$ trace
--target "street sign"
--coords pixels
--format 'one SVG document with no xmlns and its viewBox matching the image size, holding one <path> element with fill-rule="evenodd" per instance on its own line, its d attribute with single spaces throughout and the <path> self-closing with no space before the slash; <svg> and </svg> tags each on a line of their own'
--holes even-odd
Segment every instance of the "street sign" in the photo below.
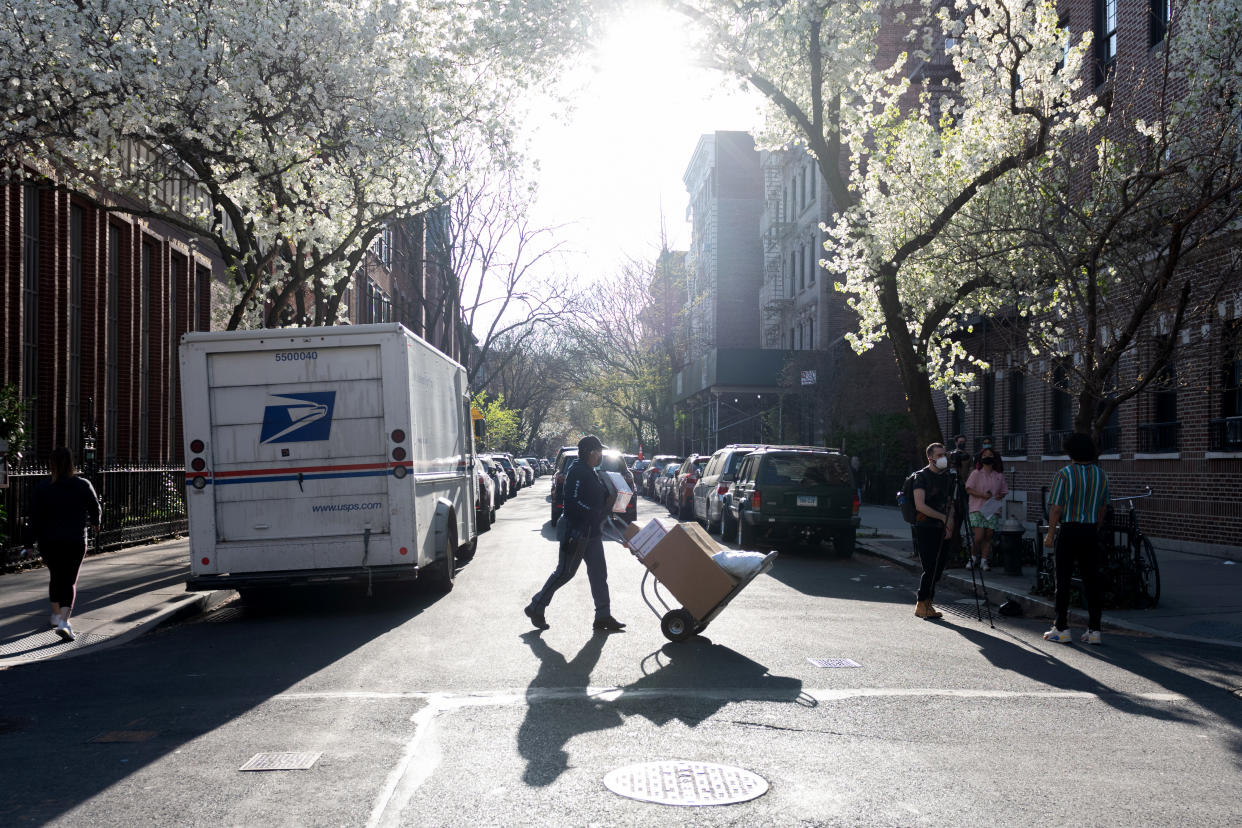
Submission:
<svg viewBox="0 0 1242 828">
<path fill-rule="evenodd" d="M 812 369 L 813 370 L 807 370 L 801 371 L 801 385 L 805 386 L 810 385 L 816 385 L 816 370 Z"/>
</svg>

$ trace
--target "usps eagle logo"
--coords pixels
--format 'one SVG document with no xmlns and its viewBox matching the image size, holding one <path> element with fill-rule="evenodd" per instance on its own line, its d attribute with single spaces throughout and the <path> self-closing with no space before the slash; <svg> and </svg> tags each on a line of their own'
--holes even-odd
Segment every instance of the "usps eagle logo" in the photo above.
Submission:
<svg viewBox="0 0 1242 828">
<path fill-rule="evenodd" d="M 329 439 L 336 391 L 274 395 L 268 399 L 282 402 L 270 403 L 265 407 L 260 438 L 260 444 L 320 441 Z"/>
</svg>

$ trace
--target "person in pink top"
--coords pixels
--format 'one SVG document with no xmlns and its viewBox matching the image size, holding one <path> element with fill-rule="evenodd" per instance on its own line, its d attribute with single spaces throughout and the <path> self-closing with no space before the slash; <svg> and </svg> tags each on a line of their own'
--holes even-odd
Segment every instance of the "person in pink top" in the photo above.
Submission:
<svg viewBox="0 0 1242 828">
<path fill-rule="evenodd" d="M 973 528 L 975 553 L 980 567 L 985 571 L 990 569 L 989 560 L 994 532 L 999 528 L 1003 501 L 1009 491 L 1004 477 L 1002 461 L 991 448 L 984 448 L 980 453 L 977 467 L 969 476 L 966 482 L 966 491 L 969 497 L 969 524 Z M 968 559 L 967 568 L 974 563 Z"/>
</svg>

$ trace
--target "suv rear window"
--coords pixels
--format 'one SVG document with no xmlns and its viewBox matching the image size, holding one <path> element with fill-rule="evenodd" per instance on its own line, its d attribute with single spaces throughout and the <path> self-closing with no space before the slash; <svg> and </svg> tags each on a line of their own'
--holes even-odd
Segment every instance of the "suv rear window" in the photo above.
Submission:
<svg viewBox="0 0 1242 828">
<path fill-rule="evenodd" d="M 848 465 L 844 457 L 824 454 L 768 454 L 763 460 L 757 480 L 759 484 L 781 485 L 800 484 L 804 482 L 808 485 L 851 485 Z"/>
</svg>

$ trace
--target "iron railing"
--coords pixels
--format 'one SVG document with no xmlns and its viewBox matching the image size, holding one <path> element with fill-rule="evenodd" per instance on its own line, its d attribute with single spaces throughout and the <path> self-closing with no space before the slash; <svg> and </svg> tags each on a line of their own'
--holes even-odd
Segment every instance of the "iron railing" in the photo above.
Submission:
<svg viewBox="0 0 1242 828">
<path fill-rule="evenodd" d="M 1003 435 L 1003 454 L 1007 456 L 1025 455 L 1027 451 L 1026 446 L 1026 433 L 1010 433 Z"/>
<path fill-rule="evenodd" d="M 146 465 L 105 466 L 85 476 L 91 481 L 101 499 L 103 510 L 100 530 L 91 534 L 91 551 L 134 545 L 186 532 L 187 524 L 184 491 L 184 468 Z M 9 488 L 0 492 L 5 511 L 4 519 L 0 526 L 0 570 L 18 566 L 23 562 L 22 534 L 33 488 L 48 476 L 46 467 L 28 465 L 9 473 Z"/>
<path fill-rule="evenodd" d="M 1209 434 L 1210 438 L 1209 451 L 1242 451 L 1242 416 L 1228 417 L 1213 419 L 1209 422 Z"/>
<path fill-rule="evenodd" d="M 1176 421 L 1165 422 L 1140 424 L 1138 428 L 1139 444 L 1139 452 L 1152 453 L 1177 452 L 1179 441 L 1180 422 Z"/>
</svg>

